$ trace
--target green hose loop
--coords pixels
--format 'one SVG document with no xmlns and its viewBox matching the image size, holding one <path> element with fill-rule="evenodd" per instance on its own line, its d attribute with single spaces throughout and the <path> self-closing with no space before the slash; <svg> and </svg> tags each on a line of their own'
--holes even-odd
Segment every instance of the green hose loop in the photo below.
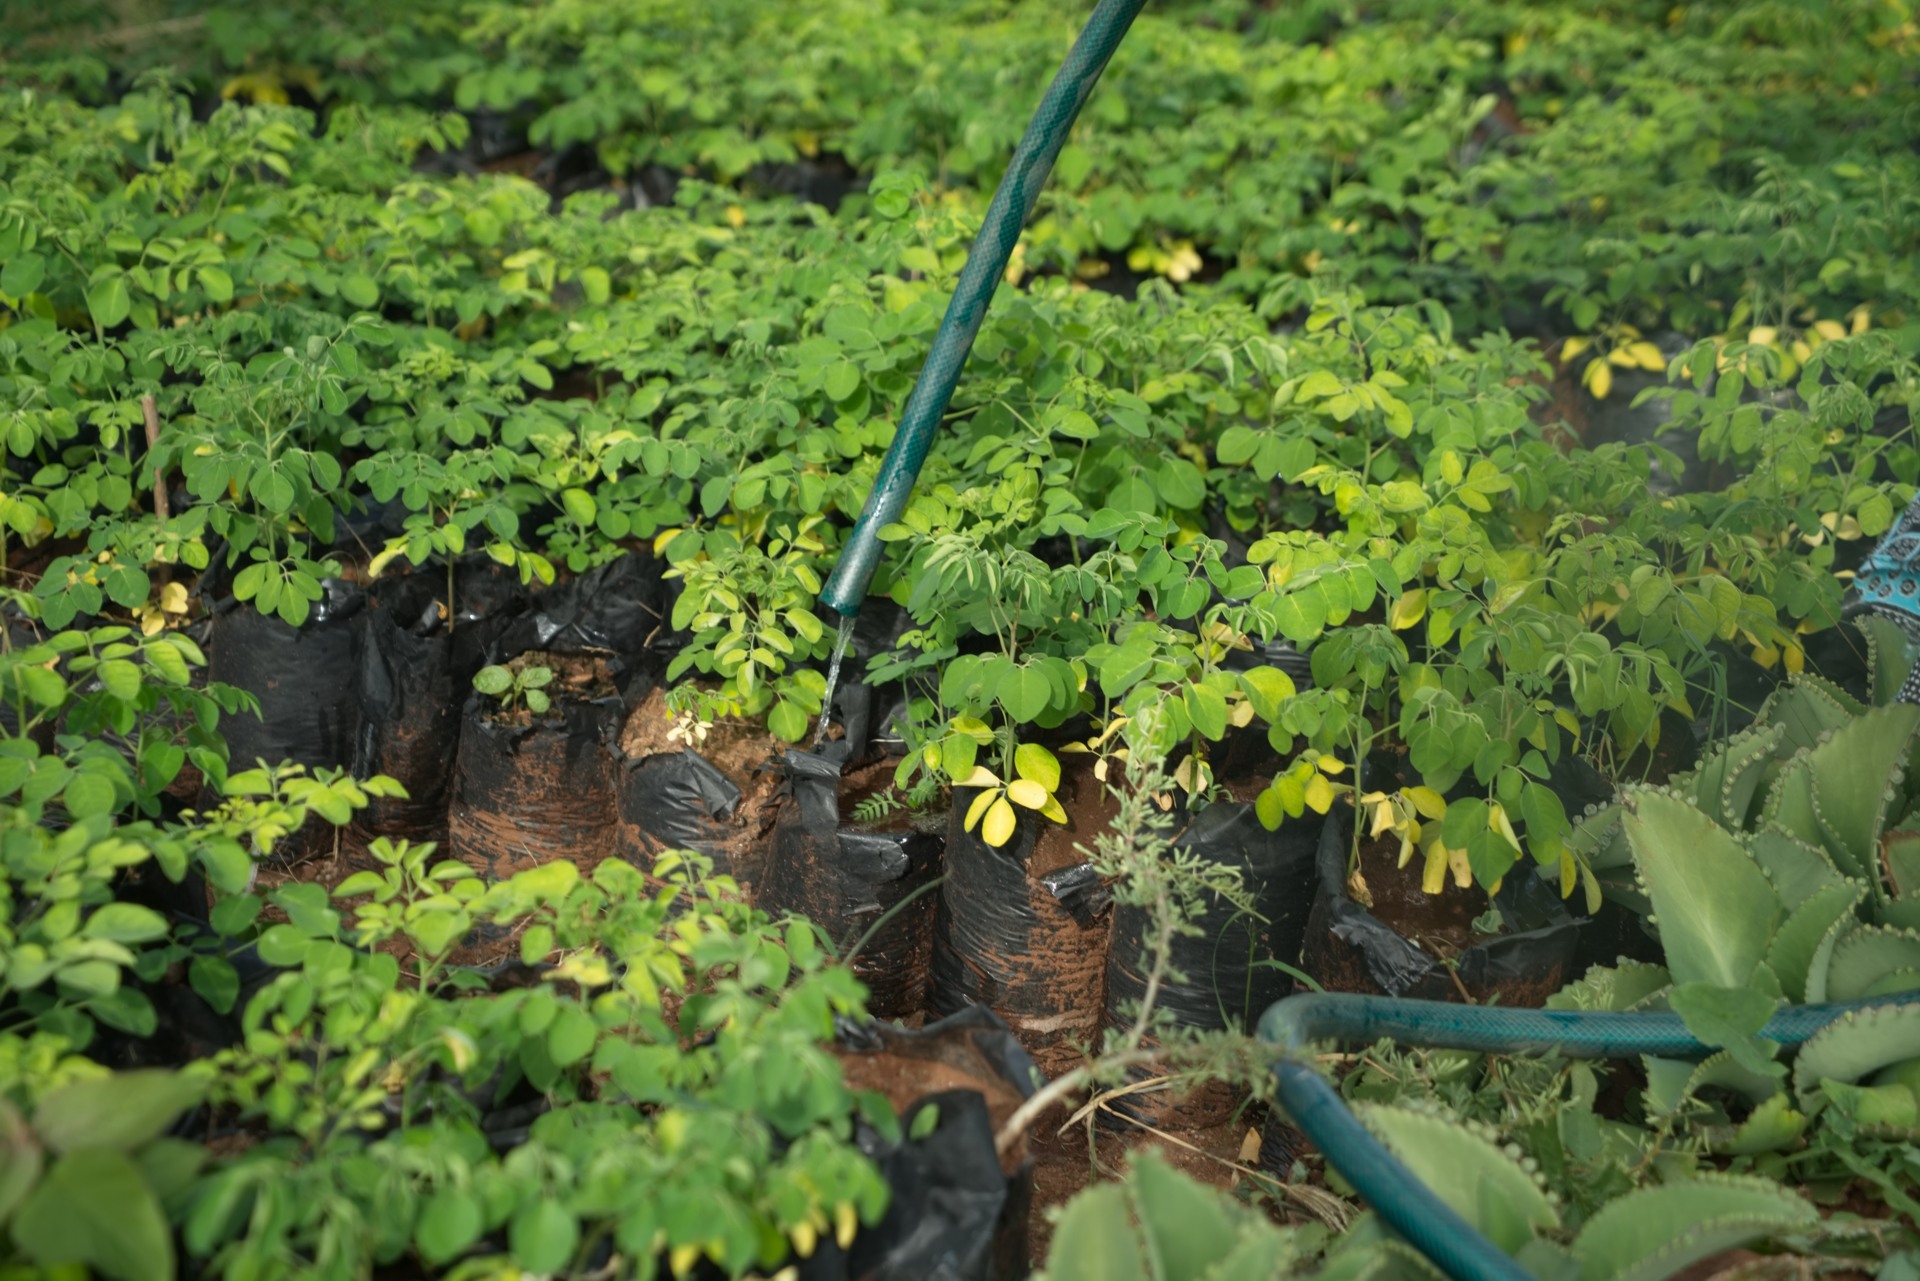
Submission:
<svg viewBox="0 0 1920 1281">
<path fill-rule="evenodd" d="M 859 519 L 819 600 L 845 618 L 858 615 L 880 556 L 879 529 L 900 519 L 995 291 L 1005 272 L 1018 238 L 1074 122 L 1111 57 L 1146 0 L 1100 0 L 1041 101 L 993 197 L 954 292 Z"/>
<path fill-rule="evenodd" d="M 1387 1037 L 1410 1046 L 1581 1058 L 1653 1056 L 1682 1059 L 1706 1058 L 1715 1049 L 1689 1035 L 1679 1015 L 1513 1009 L 1341 994 L 1301 994 L 1273 1004 L 1260 1019 L 1259 1036 L 1281 1054 L 1274 1064 L 1276 1098 L 1291 1120 L 1393 1230 L 1454 1281 L 1522 1281 L 1529 1275 L 1422 1184 L 1358 1123 L 1331 1085 L 1307 1060 L 1313 1041 L 1368 1043 Z M 1863 1009 L 1920 1003 L 1920 990 L 1847 1002 L 1783 1007 L 1759 1033 L 1786 1048 L 1796 1048 L 1835 1019 Z"/>
</svg>

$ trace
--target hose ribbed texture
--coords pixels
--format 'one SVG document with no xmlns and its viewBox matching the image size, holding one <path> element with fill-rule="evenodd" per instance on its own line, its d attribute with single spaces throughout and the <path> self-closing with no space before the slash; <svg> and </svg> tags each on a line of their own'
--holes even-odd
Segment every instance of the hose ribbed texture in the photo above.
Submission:
<svg viewBox="0 0 1920 1281">
<path fill-rule="evenodd" d="M 1004 275 L 1016 243 L 1073 124 L 1107 64 L 1146 0 L 1101 0 L 1040 103 L 994 195 L 925 362 L 901 416 L 898 428 L 861 514 L 819 600 L 846 618 L 859 613 L 881 553 L 878 530 L 900 519 L 993 296 Z"/>
<path fill-rule="evenodd" d="M 1275 1003 L 1260 1020 L 1259 1035 L 1282 1054 L 1274 1066 L 1277 1099 L 1289 1117 L 1373 1209 L 1399 1235 L 1455 1281 L 1526 1281 L 1529 1274 L 1479 1233 L 1416 1178 L 1354 1118 L 1330 1083 L 1307 1062 L 1308 1047 L 1315 1041 L 1367 1043 L 1387 1037 L 1407 1046 L 1577 1058 L 1629 1057 L 1643 1054 L 1676 1059 L 1704 1059 L 1715 1049 L 1690 1036 L 1678 1015 L 1512 1009 L 1340 994 L 1304 994 Z M 1791 1050 L 1844 1014 L 1868 1008 L 1920 1003 L 1920 991 L 1847 1002 L 1785 1007 L 1759 1033 Z"/>
</svg>

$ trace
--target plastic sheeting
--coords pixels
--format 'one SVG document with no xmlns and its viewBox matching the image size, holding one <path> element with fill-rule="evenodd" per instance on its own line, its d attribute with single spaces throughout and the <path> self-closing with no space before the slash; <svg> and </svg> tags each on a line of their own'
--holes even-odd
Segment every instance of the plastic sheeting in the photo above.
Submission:
<svg viewBox="0 0 1920 1281">
<path fill-rule="evenodd" d="M 556 701 L 550 714 L 524 726 L 501 724 L 489 716 L 490 706 L 477 697 L 469 701 L 463 717 L 449 812 L 449 854 L 494 883 L 518 871 L 555 860 L 573 861 L 584 874 L 615 851 L 615 797 L 613 767 L 608 745 L 624 720 L 624 705 L 617 697 L 592 701 Z"/>
<path fill-rule="evenodd" d="M 446 837 L 450 763 L 455 759 L 460 735 L 460 692 L 455 686 L 451 662 L 452 643 L 432 579 L 409 576 L 376 592 L 362 639 L 359 666 L 359 723 L 353 757 L 354 776 L 387 775 L 403 784 L 407 798 L 375 798 L 355 819 L 355 828 L 372 836 L 402 837 L 418 841 L 443 841 Z"/>
<path fill-rule="evenodd" d="M 933 1130 L 923 1138 L 890 1145 L 863 1122 L 856 1127 L 856 1142 L 877 1165 L 893 1193 L 882 1222 L 860 1232 L 847 1252 L 825 1238 L 810 1259 L 794 1261 L 801 1281 L 1015 1281 L 1029 1274 L 1027 1228 L 1033 1188 L 1031 1159 L 1009 1175 L 994 1151 L 994 1128 L 984 1095 L 977 1090 L 954 1089 L 933 1093 L 913 1103 L 902 1118 L 904 1133 L 926 1107 L 939 1109 Z M 985 1009 L 971 1008 L 916 1032 L 886 1025 L 844 1030 L 845 1049 L 926 1061 L 990 1083 L 1001 1082 L 1018 1098 L 1030 1097 L 1036 1087 L 1034 1064 L 1004 1024 Z"/>
<path fill-rule="evenodd" d="M 1042 881 L 1029 875 L 1029 862 L 1044 819 L 1022 812 L 1014 838 L 1000 850 L 987 846 L 976 831 L 962 831 L 962 818 L 979 788 L 955 787 L 947 840 L 947 871 L 936 912 L 930 1008 L 937 1015 L 952 1014 L 970 1004 L 986 1004 L 1008 1023 L 1045 1069 L 1058 1071 L 1078 1055 L 1074 1045 L 1094 1043 L 1101 1022 L 1110 913 L 1092 913 L 1084 921 Z"/>
<path fill-rule="evenodd" d="M 1345 889 L 1348 848 L 1348 817 L 1336 808 L 1323 827 L 1318 852 L 1319 896 L 1308 925 L 1304 968 L 1331 991 L 1378 991 L 1390 996 L 1447 1001 L 1459 998 L 1454 978 L 1477 996 L 1497 991 L 1506 1005 L 1535 1005 L 1562 986 L 1577 944 L 1581 922 L 1572 916 L 1551 886 L 1524 867 L 1516 868 L 1494 899 L 1508 931 L 1467 948 L 1454 957 L 1452 978 L 1436 956 L 1416 945 L 1349 898 Z"/>
<path fill-rule="evenodd" d="M 839 798 L 842 766 L 836 759 L 790 750 L 782 761 L 794 801 L 773 829 L 771 853 L 754 899 L 761 908 L 775 914 L 792 912 L 804 915 L 844 949 L 856 942 L 877 920 L 939 875 L 945 835 L 904 824 L 885 830 L 841 821 Z M 853 970 L 869 988 L 868 1009 L 879 1017 L 904 1017 L 923 1008 L 928 979 L 935 900 L 929 892 L 908 904 L 884 924 L 854 960 Z"/>
<path fill-rule="evenodd" d="M 667 626 L 660 563 L 650 554 L 628 553 L 537 595 L 528 611 L 510 626 L 500 642 L 500 651 L 511 655 L 532 651 L 568 654 L 607 652 L 631 659 L 645 652 L 650 637 Z"/>
</svg>

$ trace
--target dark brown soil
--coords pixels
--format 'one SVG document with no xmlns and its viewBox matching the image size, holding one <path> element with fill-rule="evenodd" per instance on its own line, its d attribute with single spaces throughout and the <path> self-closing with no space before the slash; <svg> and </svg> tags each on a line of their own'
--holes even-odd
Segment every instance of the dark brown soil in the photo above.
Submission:
<svg viewBox="0 0 1920 1281">
<path fill-rule="evenodd" d="M 1390 834 L 1377 838 L 1363 838 L 1360 845 L 1360 869 L 1372 898 L 1371 913 L 1433 956 L 1450 959 L 1482 939 L 1471 923 L 1486 911 L 1490 901 L 1485 891 L 1477 886 L 1461 889 L 1449 874 L 1441 894 L 1427 895 L 1421 887 L 1425 852 L 1417 850 L 1406 868 L 1398 868 L 1399 840 Z"/>
<path fill-rule="evenodd" d="M 1128 1158 L 1136 1151 L 1154 1147 L 1174 1167 L 1205 1185 L 1228 1190 L 1243 1176 L 1227 1162 L 1238 1162 L 1251 1128 L 1243 1121 L 1231 1121 L 1202 1130 L 1167 1132 L 1167 1138 L 1141 1129 L 1116 1134 L 1096 1127 L 1091 1151 L 1086 1127 L 1077 1124 L 1062 1134 L 1056 1132 L 1071 1114 L 1063 1109 L 1049 1114 L 1030 1133 L 1031 1148 L 1036 1160 L 1034 1200 L 1028 1235 L 1035 1268 L 1044 1262 L 1053 1231 L 1052 1212 L 1097 1180 L 1123 1175 Z"/>
<path fill-rule="evenodd" d="M 517 675 L 532 667 L 545 667 L 553 673 L 553 679 L 543 690 L 556 704 L 562 700 L 590 701 L 619 697 L 611 663 L 607 657 L 596 655 L 573 655 L 527 652 L 504 665 Z M 499 724 L 525 727 L 545 718 L 533 714 L 523 702 L 517 702 L 511 709 L 489 712 L 489 718 Z"/>
<path fill-rule="evenodd" d="M 1064 769 L 1056 796 L 1069 817 L 1066 826 L 1044 820 L 1029 863 L 1029 875 L 1036 880 L 1050 873 L 1086 862 L 1097 838 L 1110 825 L 1118 810 L 1117 804 L 1105 785 L 1094 778 L 1091 769 L 1070 766 Z"/>
<path fill-rule="evenodd" d="M 930 811 L 916 812 L 906 808 L 904 793 L 894 792 L 900 807 L 872 822 L 860 823 L 854 818 L 855 809 L 864 802 L 892 788 L 898 760 L 888 759 L 863 766 L 843 776 L 840 790 L 839 811 L 844 824 L 869 832 L 896 832 L 945 828 L 945 815 Z"/>
<path fill-rule="evenodd" d="M 877 1091 L 887 1098 L 897 1115 L 904 1116 L 917 1101 L 929 1095 L 957 1089 L 974 1090 L 986 1100 L 990 1121 L 996 1134 L 1024 1101 L 1013 1087 L 987 1070 L 973 1071 L 964 1066 L 936 1060 L 897 1055 L 883 1050 L 879 1052 L 838 1051 L 848 1089 Z M 1026 1158 L 1027 1145 L 1019 1142 L 1002 1156 L 1002 1172 L 1012 1175 Z"/>
</svg>

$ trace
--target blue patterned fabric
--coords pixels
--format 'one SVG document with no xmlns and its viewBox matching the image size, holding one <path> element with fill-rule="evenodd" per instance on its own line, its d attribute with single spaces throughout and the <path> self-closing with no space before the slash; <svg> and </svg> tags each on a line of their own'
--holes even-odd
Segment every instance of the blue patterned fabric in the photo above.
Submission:
<svg viewBox="0 0 1920 1281">
<path fill-rule="evenodd" d="M 1843 612 L 1849 617 L 1868 612 L 1888 617 L 1898 625 L 1913 644 L 1920 648 L 1920 496 L 1919 494 L 1859 567 Z M 1900 702 L 1920 703 L 1920 664 L 1914 666 L 1897 697 Z"/>
</svg>

